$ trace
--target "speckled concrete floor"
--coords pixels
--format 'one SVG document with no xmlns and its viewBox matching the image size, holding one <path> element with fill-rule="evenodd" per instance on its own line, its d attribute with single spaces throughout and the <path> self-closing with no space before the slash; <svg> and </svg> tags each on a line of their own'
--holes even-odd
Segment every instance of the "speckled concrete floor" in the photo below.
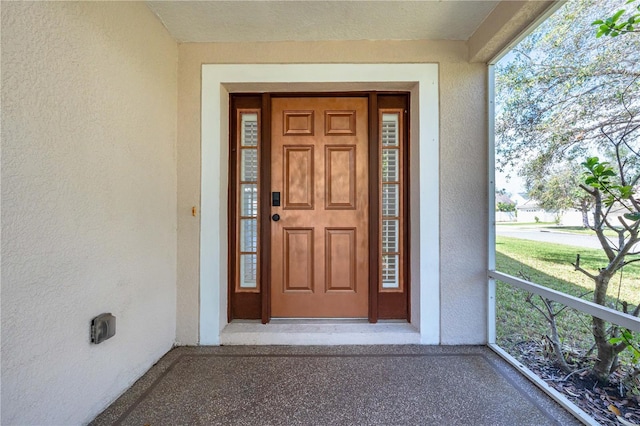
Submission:
<svg viewBox="0 0 640 426">
<path fill-rule="evenodd" d="M 172 350 L 124 394 L 93 421 L 92 425 L 324 425 L 575 425 L 582 424 L 490 350 L 484 347 L 400 346 L 306 346 L 298 347 L 264 346 L 254 347 L 183 347 Z"/>
</svg>

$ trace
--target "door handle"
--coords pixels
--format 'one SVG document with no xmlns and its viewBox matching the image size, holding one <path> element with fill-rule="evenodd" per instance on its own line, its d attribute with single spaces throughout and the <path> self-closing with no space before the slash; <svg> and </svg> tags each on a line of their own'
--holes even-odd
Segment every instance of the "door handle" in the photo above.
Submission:
<svg viewBox="0 0 640 426">
<path fill-rule="evenodd" d="M 272 216 L 272 220 L 276 222 L 280 220 L 280 216 L 279 214 L 275 214 Z"/>
</svg>

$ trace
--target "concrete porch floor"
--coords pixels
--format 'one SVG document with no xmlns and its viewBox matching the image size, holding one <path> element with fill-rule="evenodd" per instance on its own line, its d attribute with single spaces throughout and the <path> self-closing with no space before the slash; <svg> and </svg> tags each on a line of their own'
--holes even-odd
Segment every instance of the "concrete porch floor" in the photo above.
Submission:
<svg viewBox="0 0 640 426">
<path fill-rule="evenodd" d="M 178 347 L 169 352 L 126 392 L 93 421 L 92 425 L 293 425 L 576 425 L 581 423 L 488 348 L 480 346 L 403 346 L 260 346 Z"/>
</svg>

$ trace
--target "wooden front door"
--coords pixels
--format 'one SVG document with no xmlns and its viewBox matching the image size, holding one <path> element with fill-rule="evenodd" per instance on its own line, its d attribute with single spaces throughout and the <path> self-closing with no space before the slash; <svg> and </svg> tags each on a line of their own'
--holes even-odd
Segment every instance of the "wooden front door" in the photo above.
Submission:
<svg viewBox="0 0 640 426">
<path fill-rule="evenodd" d="M 271 293 L 271 313 L 273 317 L 325 317 L 340 318 L 367 317 L 369 289 L 369 221 L 368 125 L 367 98 L 292 97 L 272 99 L 271 164 Z"/>
</svg>

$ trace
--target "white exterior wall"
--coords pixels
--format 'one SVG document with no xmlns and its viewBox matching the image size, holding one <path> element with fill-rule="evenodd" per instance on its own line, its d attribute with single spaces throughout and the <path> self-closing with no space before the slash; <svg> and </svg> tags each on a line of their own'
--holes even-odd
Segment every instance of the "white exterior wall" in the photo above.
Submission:
<svg viewBox="0 0 640 426">
<path fill-rule="evenodd" d="M 562 213 L 560 225 L 567 226 L 583 226 L 583 221 L 582 212 L 579 210 L 571 209 Z M 590 224 L 592 224 L 593 220 L 593 215 L 590 211 L 588 215 Z"/>
<path fill-rule="evenodd" d="M 523 207 L 522 209 L 518 208 L 517 222 L 524 223 L 547 222 L 553 222 L 557 219 L 557 214 L 553 212 L 548 212 L 544 210 L 537 208 L 529 208 Z M 538 219 L 536 222 L 536 218 Z"/>
<path fill-rule="evenodd" d="M 495 218 L 496 222 L 513 222 L 517 221 L 516 213 L 514 212 L 508 212 L 496 211 L 495 214 Z"/>
<path fill-rule="evenodd" d="M 2 271 L 1 278 L 2 424 L 65 425 L 87 423 L 171 348 L 175 340 L 176 296 L 176 191 L 177 45 L 142 2 L 2 2 Z M 117 316 L 117 334 L 98 346 L 90 343 L 89 327 L 91 318 L 106 311 Z"/>
</svg>

